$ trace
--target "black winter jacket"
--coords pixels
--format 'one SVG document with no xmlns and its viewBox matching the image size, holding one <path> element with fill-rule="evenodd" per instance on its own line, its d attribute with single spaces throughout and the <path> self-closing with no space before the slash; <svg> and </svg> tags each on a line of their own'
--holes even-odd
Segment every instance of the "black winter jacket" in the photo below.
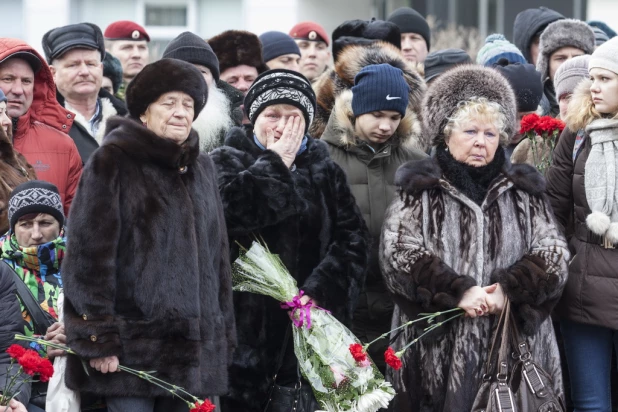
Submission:
<svg viewBox="0 0 618 412">
<path fill-rule="evenodd" d="M 233 128 L 226 139 L 226 145 L 214 151 L 212 157 L 218 169 L 219 186 L 223 203 L 233 259 L 238 255 L 237 242 L 249 247 L 253 239 L 264 239 L 271 252 L 278 254 L 302 290 L 341 321 L 349 322 L 364 278 L 367 260 L 367 230 L 361 214 L 351 193 L 343 170 L 330 159 L 326 146 L 323 142 L 309 138 L 306 151 L 296 158 L 295 167 L 290 170 L 275 152 L 261 149 L 253 142 L 253 131 Z M 262 410 L 283 342 L 286 328 L 290 323 L 287 313 L 273 298 L 250 293 L 234 292 L 234 305 L 237 322 L 238 346 L 230 371 L 230 394 L 224 401 L 224 411 L 229 412 L 257 412 Z M 286 370 L 295 377 L 295 359 L 291 355 L 293 365 L 285 361 Z"/>
</svg>

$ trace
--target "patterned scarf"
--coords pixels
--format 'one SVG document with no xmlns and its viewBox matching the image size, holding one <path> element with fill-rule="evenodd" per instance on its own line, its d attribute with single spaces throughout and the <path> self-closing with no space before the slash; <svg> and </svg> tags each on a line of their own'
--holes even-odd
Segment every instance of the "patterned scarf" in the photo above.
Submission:
<svg viewBox="0 0 618 412">
<path fill-rule="evenodd" d="M 57 310 L 57 300 L 62 284 L 60 269 L 66 250 L 66 239 L 63 230 L 55 240 L 38 246 L 25 248 L 19 246 L 14 234 L 8 233 L 0 239 L 1 258 L 13 269 L 24 282 L 38 301 L 43 309 L 56 319 L 58 319 Z M 20 301 L 24 321 L 25 335 L 30 336 L 34 335 L 34 325 L 30 315 Z"/>
</svg>

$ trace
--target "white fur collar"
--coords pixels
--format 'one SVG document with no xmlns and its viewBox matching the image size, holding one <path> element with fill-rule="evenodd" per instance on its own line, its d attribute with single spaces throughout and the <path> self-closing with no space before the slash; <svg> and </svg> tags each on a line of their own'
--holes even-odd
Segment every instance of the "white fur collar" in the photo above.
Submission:
<svg viewBox="0 0 618 412">
<path fill-rule="evenodd" d="M 101 111 L 102 115 L 99 125 L 98 129 L 95 136 L 93 136 L 99 145 L 101 144 L 104 136 L 105 136 L 106 126 L 107 121 L 110 117 L 118 114 L 111 101 L 107 98 L 104 97 L 99 99 L 101 107 Z M 69 103 L 65 101 L 65 108 L 75 114 L 74 120 L 84 127 L 88 131 L 90 131 L 89 121 L 84 118 L 84 116 L 79 113 L 69 105 Z"/>
</svg>

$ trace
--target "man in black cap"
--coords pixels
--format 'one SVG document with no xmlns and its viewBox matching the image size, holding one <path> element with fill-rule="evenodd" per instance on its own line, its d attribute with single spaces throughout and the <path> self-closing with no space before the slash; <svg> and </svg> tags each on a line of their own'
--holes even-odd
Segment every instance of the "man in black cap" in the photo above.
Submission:
<svg viewBox="0 0 618 412">
<path fill-rule="evenodd" d="M 219 61 L 211 47 L 205 40 L 190 32 L 184 32 L 171 41 L 165 49 L 162 57 L 181 60 L 193 64 L 203 75 L 208 86 L 208 99 L 205 107 L 194 121 L 192 126 L 199 134 L 200 151 L 207 153 L 222 145 L 227 132 L 232 126 L 241 126 L 243 114 L 241 107 L 244 97 L 240 91 L 220 79 Z"/>
<path fill-rule="evenodd" d="M 99 27 L 90 23 L 79 23 L 52 29 L 45 34 L 42 41 L 42 46 L 56 85 L 58 102 L 76 115 L 69 134 L 75 142 L 83 163 L 87 161 L 90 156 L 99 146 L 103 139 L 107 119 L 118 114 L 123 115 L 127 113 L 122 101 L 116 98 L 102 88 L 103 68 L 102 59 L 105 55 L 104 39 Z"/>
<path fill-rule="evenodd" d="M 430 42 L 431 34 L 429 25 L 423 16 L 415 10 L 409 7 L 402 7 L 391 13 L 387 20 L 395 24 L 399 27 L 401 34 L 401 49 L 404 56 L 409 62 L 424 63 L 430 49 Z"/>
</svg>

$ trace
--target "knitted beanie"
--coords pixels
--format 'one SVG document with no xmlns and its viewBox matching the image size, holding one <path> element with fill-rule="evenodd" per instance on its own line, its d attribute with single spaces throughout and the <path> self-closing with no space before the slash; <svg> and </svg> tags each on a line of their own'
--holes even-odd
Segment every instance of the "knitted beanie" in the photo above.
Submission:
<svg viewBox="0 0 618 412">
<path fill-rule="evenodd" d="M 63 227 L 65 218 L 63 210 L 63 206 L 59 192 L 56 186 L 48 182 L 40 180 L 33 180 L 18 185 L 11 193 L 8 203 L 8 216 L 12 233 L 14 232 L 15 226 L 18 221 L 22 216 L 33 213 L 43 213 L 51 215 L 58 221 L 61 227 Z"/>
<path fill-rule="evenodd" d="M 355 117 L 368 113 L 385 110 L 396 111 L 404 117 L 408 103 L 409 87 L 403 76 L 403 71 L 388 64 L 366 65 L 355 77 L 355 84 L 351 89 L 353 93 L 352 104 L 352 109 Z"/>
<path fill-rule="evenodd" d="M 595 45 L 595 36 L 593 30 L 589 25 L 582 21 L 574 19 L 562 19 L 549 24 L 540 36 L 539 53 L 537 63 L 537 70 L 541 73 L 543 83 L 549 78 L 549 60 L 552 54 L 562 47 L 573 47 L 581 50 L 586 54 L 590 54 L 594 51 Z"/>
<path fill-rule="evenodd" d="M 614 37 L 597 48 L 591 55 L 588 67 L 589 71 L 593 68 L 600 68 L 608 70 L 618 74 L 618 37 Z"/>
<path fill-rule="evenodd" d="M 556 92 L 556 96 L 559 100 L 564 95 L 573 93 L 573 92 L 582 79 L 588 78 L 588 68 L 591 55 L 580 55 L 582 56 L 577 56 L 564 62 L 556 71 L 554 79 L 554 87 Z"/>
<path fill-rule="evenodd" d="M 431 35 L 430 28 L 425 18 L 420 13 L 413 9 L 408 7 L 402 7 L 392 12 L 386 20 L 396 24 L 399 28 L 401 33 L 415 33 L 421 35 L 424 39 L 427 45 L 427 49 L 430 50 L 430 45 Z"/>
<path fill-rule="evenodd" d="M 295 54 L 299 56 L 301 55 L 299 47 L 293 38 L 289 35 L 285 33 L 276 31 L 270 31 L 258 36 L 262 45 L 262 54 L 264 62 L 267 62 L 281 56 L 288 54 Z"/>
<path fill-rule="evenodd" d="M 189 63 L 202 65 L 209 69 L 215 81 L 219 81 L 220 72 L 219 71 L 219 61 L 212 48 L 205 40 L 193 33 L 187 31 L 182 33 L 170 42 L 164 51 L 162 58 L 169 58 L 181 60 Z"/>
<path fill-rule="evenodd" d="M 121 84 L 122 84 L 123 74 L 122 66 L 119 60 L 110 53 L 106 53 L 103 62 L 103 76 L 108 78 L 112 81 L 113 93 L 116 94 Z"/>
<path fill-rule="evenodd" d="M 501 34 L 492 34 L 486 38 L 484 46 L 478 51 L 476 63 L 489 67 L 490 67 L 496 63 L 501 59 L 507 59 L 510 64 L 519 63 L 523 64 L 527 63 L 526 59 L 518 48 L 510 42 Z"/>
<path fill-rule="evenodd" d="M 260 74 L 255 80 L 244 99 L 244 106 L 248 119 L 254 124 L 255 120 L 264 109 L 269 106 L 279 104 L 286 104 L 294 106 L 300 109 L 303 113 L 305 120 L 305 133 L 307 132 L 314 118 L 316 109 L 316 96 L 309 81 L 306 77 L 299 73 L 294 71 L 283 69 L 273 69 Z"/>
<path fill-rule="evenodd" d="M 591 26 L 595 34 L 595 42 L 596 46 L 599 46 L 609 40 L 608 36 L 604 31 L 597 27 Z"/>
<path fill-rule="evenodd" d="M 616 32 L 605 23 L 601 21 L 589 21 L 588 24 L 593 27 L 597 27 L 599 28 L 606 33 L 609 39 L 610 39 L 616 36 Z"/>
<path fill-rule="evenodd" d="M 534 65 L 525 63 L 523 64 L 520 63 L 510 64 L 507 59 L 501 59 L 494 67 L 507 79 L 512 87 L 515 94 L 518 112 L 528 112 L 537 110 L 539 104 L 543 96 L 543 86 L 540 73 L 536 70 Z"/>
</svg>

